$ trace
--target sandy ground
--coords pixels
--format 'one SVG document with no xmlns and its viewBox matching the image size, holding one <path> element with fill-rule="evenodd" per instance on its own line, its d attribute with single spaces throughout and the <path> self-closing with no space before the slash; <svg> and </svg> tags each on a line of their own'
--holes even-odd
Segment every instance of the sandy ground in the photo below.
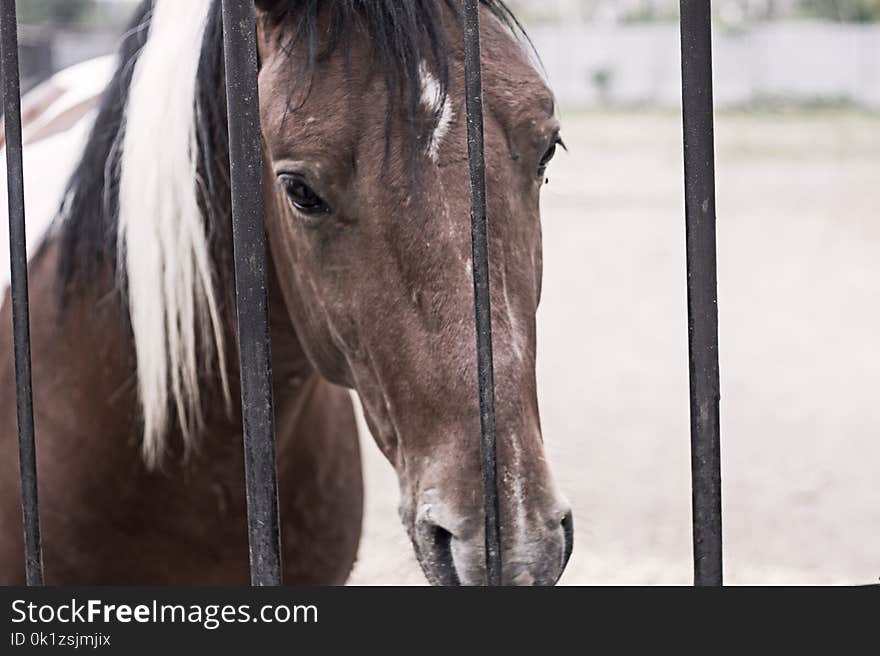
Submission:
<svg viewBox="0 0 880 656">
<path fill-rule="evenodd" d="M 725 567 L 729 583 L 870 583 L 880 578 L 880 346 L 880 118 L 846 113 L 821 113 L 813 115 L 721 115 L 717 132 Z M 539 318 L 539 381 L 544 431 L 554 472 L 575 510 L 576 547 L 563 584 L 687 584 L 691 579 L 689 440 L 684 237 L 679 118 L 673 114 L 579 115 L 566 117 L 564 135 L 572 153 L 557 158 L 544 199 L 545 291 Z M 424 584 L 396 514 L 397 490 L 393 472 L 366 435 L 367 517 L 360 557 L 352 584 Z"/>
</svg>

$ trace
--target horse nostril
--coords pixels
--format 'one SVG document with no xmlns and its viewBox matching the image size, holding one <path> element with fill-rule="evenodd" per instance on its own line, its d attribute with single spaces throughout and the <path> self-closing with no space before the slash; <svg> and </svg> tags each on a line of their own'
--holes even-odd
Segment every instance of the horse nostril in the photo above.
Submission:
<svg viewBox="0 0 880 656">
<path fill-rule="evenodd" d="M 451 553 L 451 547 L 452 533 L 445 529 L 437 525 L 432 525 L 429 529 L 432 545 L 437 552 L 447 552 Z"/>
<path fill-rule="evenodd" d="M 452 551 L 452 533 L 439 525 L 426 523 L 420 526 L 418 530 L 421 538 L 421 546 L 420 550 L 423 565 L 429 565 L 430 577 L 435 585 L 450 586 L 457 586 L 461 585 L 455 566 Z"/>
<path fill-rule="evenodd" d="M 563 530 L 565 541 L 565 549 L 562 568 L 560 576 L 567 566 L 573 550 L 573 515 L 572 511 L 568 511 L 562 520 L 561 525 Z"/>
</svg>

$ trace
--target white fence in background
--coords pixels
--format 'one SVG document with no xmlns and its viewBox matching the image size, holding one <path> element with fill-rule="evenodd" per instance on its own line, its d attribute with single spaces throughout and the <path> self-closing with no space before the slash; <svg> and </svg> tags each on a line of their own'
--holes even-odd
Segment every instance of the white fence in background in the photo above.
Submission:
<svg viewBox="0 0 880 656">
<path fill-rule="evenodd" d="M 759 102 L 780 100 L 807 103 L 849 102 L 868 109 L 880 110 L 880 24 L 844 24 L 819 21 L 782 21 L 755 25 L 734 32 L 717 26 L 714 33 L 715 51 L 716 104 L 720 107 L 746 106 Z M 678 27 L 676 23 L 647 23 L 643 24 L 573 25 L 540 25 L 530 30 L 561 104 L 578 107 L 647 105 L 665 107 L 680 107 L 680 53 Z"/>
</svg>

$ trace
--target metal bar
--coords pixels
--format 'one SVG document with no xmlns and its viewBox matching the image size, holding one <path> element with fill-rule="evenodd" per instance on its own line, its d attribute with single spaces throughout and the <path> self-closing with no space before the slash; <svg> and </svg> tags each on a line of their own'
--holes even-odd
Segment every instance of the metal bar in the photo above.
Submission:
<svg viewBox="0 0 880 656">
<path fill-rule="evenodd" d="M 0 7 L 0 54 L 3 76 L 3 106 L 5 119 L 11 274 L 11 286 L 17 413 L 19 436 L 20 471 L 27 584 L 31 586 L 43 586 L 43 580 L 38 499 L 32 387 L 25 218 L 21 106 L 16 5 L 14 0 L 2 0 Z"/>
<path fill-rule="evenodd" d="M 477 335 L 478 377 L 481 429 L 481 457 L 484 500 L 487 584 L 491 586 L 502 585 L 502 567 L 499 501 L 498 495 L 494 373 L 492 339 L 485 156 L 484 150 L 483 100 L 479 8 L 479 0 L 463 0 L 464 41 L 468 155 L 472 204 L 471 212 L 476 331 Z"/>
<path fill-rule="evenodd" d="M 722 531 L 718 335 L 714 147 L 712 68 L 711 0 L 681 0 L 682 86 L 685 179 L 688 291 L 693 530 L 695 586 L 722 586 Z"/>
<path fill-rule="evenodd" d="M 241 385 L 252 586 L 279 586 L 281 582 L 281 561 L 277 487 L 277 474 L 268 309 L 266 242 L 263 198 L 261 136 L 259 120 L 258 69 L 254 4 L 252 0 L 222 0 L 230 153 L 230 167 L 241 377 Z"/>
</svg>

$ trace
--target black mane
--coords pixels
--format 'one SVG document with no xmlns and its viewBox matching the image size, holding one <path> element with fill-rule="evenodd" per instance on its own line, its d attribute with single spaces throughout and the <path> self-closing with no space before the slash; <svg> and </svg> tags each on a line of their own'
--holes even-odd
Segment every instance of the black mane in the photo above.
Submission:
<svg viewBox="0 0 880 656">
<path fill-rule="evenodd" d="M 108 263 L 115 269 L 116 251 L 120 148 L 124 131 L 124 115 L 134 68 L 140 53 L 148 38 L 150 13 L 152 9 L 152 0 L 145 0 L 137 9 L 120 45 L 118 67 L 110 83 L 103 93 L 95 122 L 79 163 L 69 181 L 60 212 L 63 221 L 60 233 L 59 289 L 63 301 L 68 284 L 76 280 L 89 280 Z"/>
<path fill-rule="evenodd" d="M 307 99 L 316 65 L 340 49 L 348 61 L 352 32 L 364 29 L 374 46 L 375 56 L 386 80 L 389 108 L 386 130 L 388 135 L 395 111 L 403 110 L 408 125 L 416 126 L 421 86 L 420 62 L 430 62 L 444 98 L 449 81 L 448 58 L 450 49 L 444 22 L 444 6 L 458 16 L 458 0 L 276 0 L 264 18 L 270 25 L 283 27 L 278 47 L 290 53 L 304 45 L 308 56 L 303 89 L 290 90 L 291 96 Z M 104 94 L 96 121 L 80 163 L 70 182 L 61 212 L 59 285 L 62 295 L 75 281 L 88 281 L 107 266 L 122 277 L 125 271 L 117 271 L 116 252 L 120 147 L 123 141 L 125 110 L 133 71 L 148 34 L 153 0 L 142 0 L 121 45 L 119 67 Z M 229 175 L 222 27 L 220 0 L 213 0 L 206 28 L 199 66 L 195 112 L 199 152 L 199 194 L 219 275 L 231 270 Z M 479 0 L 514 31 L 525 33 L 503 0 Z"/>
</svg>

